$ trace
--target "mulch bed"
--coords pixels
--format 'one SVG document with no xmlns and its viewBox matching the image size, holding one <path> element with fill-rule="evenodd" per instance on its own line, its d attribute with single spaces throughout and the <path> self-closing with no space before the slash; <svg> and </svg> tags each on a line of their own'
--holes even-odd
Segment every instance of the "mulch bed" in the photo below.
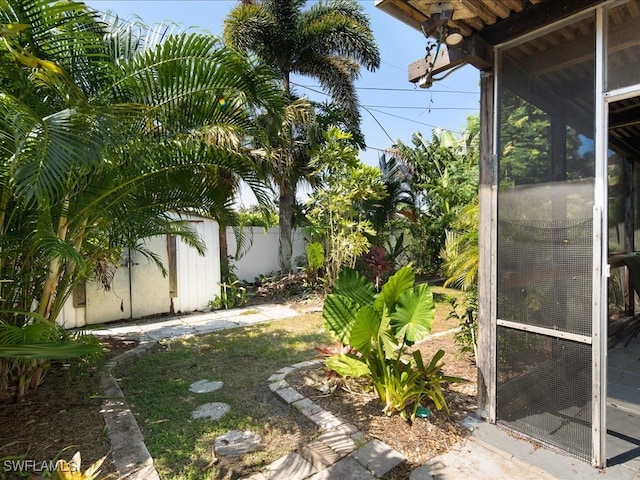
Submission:
<svg viewBox="0 0 640 480">
<path fill-rule="evenodd" d="M 375 391 L 367 390 L 362 382 L 332 378 L 329 371 L 322 366 L 298 370 L 288 375 L 286 379 L 291 386 L 323 408 L 331 412 L 344 420 L 354 424 L 371 439 L 377 439 L 402 453 L 408 460 L 408 465 L 395 472 L 391 478 L 397 479 L 404 478 L 402 472 L 407 472 L 449 449 L 458 442 L 468 436 L 468 430 L 460 424 L 475 407 L 476 401 L 476 369 L 471 355 L 459 353 L 455 344 L 453 334 L 432 338 L 418 346 L 426 363 L 440 348 L 446 352 L 444 359 L 446 363 L 443 369 L 445 374 L 465 379 L 460 383 L 447 385 L 444 389 L 451 413 L 449 418 L 444 411 L 436 411 L 432 404 L 424 403 L 432 411 L 428 418 L 417 418 L 412 423 L 398 415 L 386 416 L 381 410 L 381 405 Z M 334 391 L 329 394 L 323 393 L 327 386 Z"/>
<path fill-rule="evenodd" d="M 96 368 L 86 372 L 79 372 L 60 362 L 54 362 L 46 375 L 45 380 L 38 388 L 28 393 L 21 403 L 0 403 L 0 431 L 2 435 L 0 442 L 0 479 L 24 478 L 16 469 L 28 471 L 32 478 L 39 478 L 50 463 L 60 459 L 70 461 L 75 452 L 80 451 L 83 471 L 100 458 L 109 453 L 110 443 L 100 411 L 102 402 L 99 386 L 99 375 Z M 137 342 L 109 338 L 102 340 L 106 350 L 105 360 L 111 358 L 136 346 Z M 108 455 L 101 469 L 101 478 L 110 474 L 117 479 L 116 470 Z M 15 463 L 24 459 L 23 464 Z M 4 463 L 14 459 L 14 463 Z"/>
</svg>

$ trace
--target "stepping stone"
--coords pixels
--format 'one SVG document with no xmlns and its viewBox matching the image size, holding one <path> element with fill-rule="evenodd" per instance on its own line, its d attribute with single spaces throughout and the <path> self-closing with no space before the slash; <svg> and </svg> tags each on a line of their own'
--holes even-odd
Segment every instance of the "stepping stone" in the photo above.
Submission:
<svg viewBox="0 0 640 480">
<path fill-rule="evenodd" d="M 350 454 L 348 458 L 352 458 L 356 460 L 368 470 L 373 473 L 376 477 L 381 477 L 396 466 L 407 460 L 402 454 L 383 443 L 378 440 L 372 440 L 357 450 Z"/>
<path fill-rule="evenodd" d="M 223 456 L 237 456 L 257 450 L 261 442 L 261 437 L 256 433 L 249 431 L 232 430 L 216 438 L 214 444 L 216 454 Z"/>
<path fill-rule="evenodd" d="M 207 393 L 215 391 L 219 389 L 223 386 L 223 381 L 209 381 L 205 379 L 201 380 L 195 382 L 190 385 L 189 390 L 194 393 Z"/>
<path fill-rule="evenodd" d="M 213 402 L 211 403 L 203 404 L 194 411 L 192 413 L 192 418 L 196 419 L 203 418 L 208 418 L 212 420 L 218 420 L 227 413 L 230 409 L 230 405 L 220 402 Z"/>
</svg>

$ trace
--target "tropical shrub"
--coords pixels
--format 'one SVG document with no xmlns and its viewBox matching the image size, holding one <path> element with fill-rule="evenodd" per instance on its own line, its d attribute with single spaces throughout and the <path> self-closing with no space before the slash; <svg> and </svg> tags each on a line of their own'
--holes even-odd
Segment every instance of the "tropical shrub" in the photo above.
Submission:
<svg viewBox="0 0 640 480">
<path fill-rule="evenodd" d="M 315 241 L 322 242 L 325 254 L 325 280 L 327 289 L 331 288 L 343 267 L 354 268 L 358 257 L 370 249 L 369 237 L 376 235 L 369 221 L 363 212 L 365 203 L 385 198 L 386 193 L 378 170 L 361 162 L 357 155 L 357 149 L 349 143 L 351 136 L 332 126 L 325 134 L 325 142 L 313 160 L 312 165 L 316 170 L 316 175 L 320 183 L 310 196 L 306 204 L 306 216 L 308 223 L 304 231 Z"/>
<path fill-rule="evenodd" d="M 0 236 L 0 335 L 0 359 L 0 381 L 8 389 L 17 386 L 18 397 L 41 381 L 49 358 L 58 358 L 60 336 L 54 327 L 56 318 L 77 287 L 94 280 L 108 289 L 124 249 L 140 252 L 165 272 L 158 256 L 146 248 L 140 239 L 161 235 L 176 235 L 203 254 L 204 244 L 192 225 L 171 212 L 185 212 L 213 217 L 223 226 L 233 217 L 233 199 L 243 177 L 261 202 L 266 203 L 266 187 L 256 168 L 256 158 L 242 139 L 260 134 L 254 118 L 258 112 L 280 118 L 286 102 L 273 70 L 223 45 L 220 39 L 201 33 L 168 34 L 173 30 L 161 27 L 147 36 L 145 27 L 100 20 L 96 11 L 82 3 L 38 0 L 9 0 L 0 2 Z M 45 340 L 36 339 L 45 328 L 35 315 L 51 324 Z M 50 355 L 27 360 L 20 352 Z"/>
<path fill-rule="evenodd" d="M 467 118 L 466 133 L 460 138 L 456 138 L 451 132 L 441 131 L 434 131 L 430 142 L 419 133 L 413 134 L 411 147 L 400 142 L 395 146 L 394 153 L 404 164 L 407 171 L 412 173 L 406 179 L 413 192 L 416 206 L 415 217 L 408 225 L 413 240 L 410 244 L 410 257 L 417 269 L 422 273 L 439 274 L 442 261 L 440 254 L 443 248 L 447 231 L 457 231 L 454 226 L 460 210 L 477 198 L 478 186 L 478 154 L 477 142 L 479 127 L 477 116 Z"/>
<path fill-rule="evenodd" d="M 460 330 L 455 335 L 455 340 L 461 353 L 473 353 L 477 364 L 477 336 L 478 332 L 477 313 L 477 294 L 474 290 L 466 293 L 462 304 L 457 298 L 453 297 L 448 299 L 451 309 L 447 319 L 456 319 L 460 325 Z M 458 313 L 464 309 L 464 313 Z"/>
<path fill-rule="evenodd" d="M 319 270 L 323 268 L 325 259 L 325 252 L 322 243 L 318 242 L 312 242 L 305 245 L 305 250 L 307 262 L 307 274 L 309 279 L 312 283 L 316 283 Z"/>
<path fill-rule="evenodd" d="M 99 478 L 101 466 L 106 458 L 106 456 L 102 457 L 92 464 L 83 473 L 81 469 L 81 455 L 79 451 L 77 451 L 70 462 L 63 460 L 59 460 L 56 464 L 56 468 L 52 478 L 55 480 L 94 480 Z"/>
<path fill-rule="evenodd" d="M 237 212 L 238 220 L 238 225 L 250 227 L 251 226 L 269 228 L 269 227 L 278 226 L 279 219 L 276 211 L 271 208 L 255 205 L 248 208 L 242 208 Z"/>
<path fill-rule="evenodd" d="M 427 284 L 414 285 L 415 277 L 411 266 L 402 268 L 387 281 L 378 294 L 374 285 L 358 272 L 350 269 L 343 269 L 324 304 L 323 315 L 326 329 L 340 341 L 356 350 L 357 354 L 337 354 L 326 360 L 324 365 L 344 376 L 369 378 L 381 401 L 384 414 L 391 415 L 397 412 L 406 419 L 408 406 L 414 405 L 409 418 L 415 418 L 416 410 L 424 398 L 430 398 L 438 410 L 443 409 L 449 414 L 449 409 L 441 388 L 442 381 L 454 382 L 460 379 L 443 375 L 441 371 L 443 351 L 439 351 L 426 367 L 419 350 L 414 351 L 410 356 L 405 354 L 410 346 L 421 340 L 430 332 L 435 313 L 435 306 L 432 293 Z"/>
<path fill-rule="evenodd" d="M 16 325 L 0 320 L 0 401 L 21 401 L 29 391 L 38 387 L 42 382 L 51 364 L 51 360 L 67 360 L 72 358 L 97 359 L 103 351 L 95 337 L 79 332 L 68 332 L 58 325 L 48 321 L 34 312 L 21 312 L 13 311 L 12 316 L 22 318 L 15 321 Z M 5 316 L 12 312 L 4 311 Z"/>
<path fill-rule="evenodd" d="M 369 251 L 361 255 L 361 259 L 369 278 L 375 282 L 376 291 L 379 291 L 384 274 L 388 272 L 393 268 L 393 264 L 384 248 L 372 245 Z"/>
<path fill-rule="evenodd" d="M 233 265 L 230 265 L 228 274 L 224 277 L 223 281 L 220 285 L 221 289 L 220 295 L 216 295 L 209 303 L 208 305 L 211 310 L 224 309 L 228 309 L 244 305 L 247 301 L 247 289 L 238 278 L 234 271 Z"/>
</svg>

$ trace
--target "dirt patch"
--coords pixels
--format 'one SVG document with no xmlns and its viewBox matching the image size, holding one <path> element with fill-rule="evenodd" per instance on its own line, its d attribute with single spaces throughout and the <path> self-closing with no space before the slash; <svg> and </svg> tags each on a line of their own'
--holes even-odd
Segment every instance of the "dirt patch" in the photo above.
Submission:
<svg viewBox="0 0 640 480">
<path fill-rule="evenodd" d="M 104 476 L 111 474 L 115 479 L 115 468 L 109 456 L 110 444 L 100 410 L 102 402 L 97 368 L 82 373 L 62 363 L 54 362 L 46 375 L 45 380 L 37 389 L 30 392 L 21 403 L 0 404 L 0 430 L 2 434 L 0 445 L 0 479 L 25 478 L 38 478 L 58 459 L 70 460 L 77 450 L 81 452 L 83 471 L 99 458 L 108 455 L 101 470 Z M 136 346 L 138 342 L 104 339 L 107 359 Z"/>
</svg>

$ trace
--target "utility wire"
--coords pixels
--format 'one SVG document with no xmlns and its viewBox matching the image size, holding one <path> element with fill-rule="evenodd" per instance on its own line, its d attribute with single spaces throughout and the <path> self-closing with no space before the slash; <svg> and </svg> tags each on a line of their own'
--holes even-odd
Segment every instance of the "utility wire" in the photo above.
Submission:
<svg viewBox="0 0 640 480">
<path fill-rule="evenodd" d="M 431 89 L 409 88 L 398 88 L 376 87 L 360 87 L 356 86 L 355 88 L 358 90 L 388 91 L 420 92 L 427 93 L 437 93 L 456 94 L 460 94 L 479 95 L 481 92 L 454 90 L 443 90 Z"/>
<path fill-rule="evenodd" d="M 373 108 L 371 110 L 376 112 L 379 113 L 400 119 L 418 124 L 419 124 L 433 128 L 439 128 L 439 129 L 457 133 L 456 131 L 444 128 L 436 125 L 430 124 L 413 119 L 397 115 L 387 112 Z"/>
<path fill-rule="evenodd" d="M 366 107 L 373 108 L 398 109 L 406 109 L 429 110 L 479 110 L 479 107 L 435 107 L 413 106 L 398 106 L 376 105 L 366 105 Z"/>
<path fill-rule="evenodd" d="M 361 105 L 361 107 L 371 115 L 374 120 L 387 136 L 393 144 L 394 140 L 387 131 L 373 114 L 368 108 Z"/>
<path fill-rule="evenodd" d="M 384 132 L 391 141 L 394 142 L 393 138 L 389 134 L 384 128 L 372 112 L 376 112 L 403 120 L 426 126 L 433 128 L 438 128 L 442 130 L 449 131 L 453 133 L 458 133 L 457 131 L 448 129 L 409 118 L 400 116 L 371 107 L 361 105 L 359 106 L 369 113 Z M 316 90 L 310 87 L 305 87 L 294 82 L 290 82 L 294 85 L 301 87 L 306 88 L 317 93 L 327 96 L 329 95 L 319 90 Z M 426 110 L 426 108 L 420 107 L 421 108 Z"/>
<path fill-rule="evenodd" d="M 479 107 L 437 107 L 403 106 L 395 106 L 373 105 L 359 105 L 363 108 L 377 108 L 400 109 L 405 109 L 436 110 L 479 110 Z M 322 91 L 312 87 L 299 84 L 291 82 L 292 85 L 299 87 L 304 88 L 313 92 L 329 97 L 330 95 Z"/>
<path fill-rule="evenodd" d="M 428 89 L 412 88 L 404 88 L 382 87 L 361 87 L 356 85 L 354 89 L 359 90 L 386 91 L 420 92 L 425 93 L 435 93 L 458 94 L 468 94 L 479 95 L 479 91 L 445 90 Z M 293 82 L 291 83 L 302 88 L 315 89 L 322 88 L 318 85 L 304 85 Z"/>
</svg>

